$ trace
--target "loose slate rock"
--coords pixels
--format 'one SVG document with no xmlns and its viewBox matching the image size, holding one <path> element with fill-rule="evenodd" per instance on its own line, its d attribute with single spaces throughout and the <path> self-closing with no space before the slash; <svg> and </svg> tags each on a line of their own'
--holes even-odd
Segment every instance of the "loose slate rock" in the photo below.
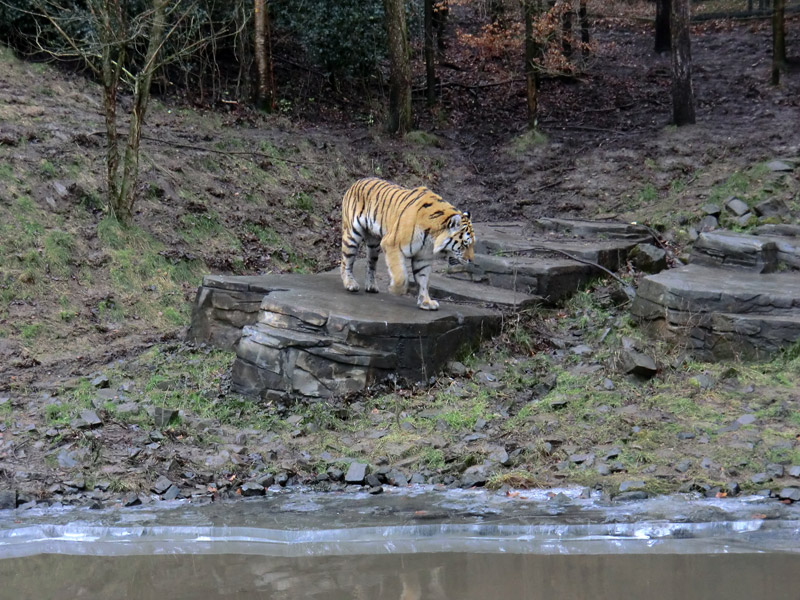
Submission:
<svg viewBox="0 0 800 600">
<path fill-rule="evenodd" d="M 265 495 L 265 490 L 264 486 L 259 483 L 255 481 L 249 481 L 242 485 L 241 490 L 242 496 L 246 497 L 257 496 Z"/>
<path fill-rule="evenodd" d="M 747 204 L 741 200 L 735 197 L 732 197 L 727 200 L 725 204 L 725 208 L 730 212 L 737 216 L 742 216 L 750 210 Z"/>
<path fill-rule="evenodd" d="M 0 510 L 8 509 L 12 509 L 16 508 L 17 504 L 17 490 L 0 490 Z"/>
<path fill-rule="evenodd" d="M 800 501 L 800 487 L 792 486 L 784 488 L 780 491 L 778 495 L 780 499 L 787 499 L 793 502 L 797 502 Z"/>
<path fill-rule="evenodd" d="M 368 466 L 367 464 L 353 461 L 350 465 L 344 478 L 346 483 L 351 484 L 363 484 L 367 474 Z"/>
<path fill-rule="evenodd" d="M 85 410 L 80 413 L 80 419 L 85 423 L 85 427 L 92 428 L 98 427 L 102 425 L 102 421 L 94 410 Z"/>
<path fill-rule="evenodd" d="M 633 265 L 641 271 L 648 273 L 657 273 L 663 270 L 667 267 L 666 254 L 665 250 L 657 247 L 651 244 L 638 244 L 631 252 L 629 257 Z"/>
<path fill-rule="evenodd" d="M 658 370 L 654 360 L 649 356 L 643 353 L 632 350 L 627 350 L 622 353 L 622 358 L 623 368 L 626 373 L 645 378 L 650 378 L 654 376 Z"/>
<path fill-rule="evenodd" d="M 645 487 L 645 482 L 642 480 L 627 480 L 620 483 L 619 490 L 621 492 L 625 492 L 637 490 L 641 489 Z"/>
<path fill-rule="evenodd" d="M 153 408 L 153 419 L 156 427 L 162 428 L 168 425 L 178 414 L 177 410 L 157 406 Z"/>
<path fill-rule="evenodd" d="M 781 160 L 774 160 L 767 163 L 766 167 L 771 171 L 776 172 L 790 172 L 794 170 L 794 167 L 786 162 Z"/>
<path fill-rule="evenodd" d="M 167 491 L 173 484 L 171 480 L 164 476 L 160 476 L 153 485 L 151 489 L 156 493 L 160 495 Z"/>
</svg>

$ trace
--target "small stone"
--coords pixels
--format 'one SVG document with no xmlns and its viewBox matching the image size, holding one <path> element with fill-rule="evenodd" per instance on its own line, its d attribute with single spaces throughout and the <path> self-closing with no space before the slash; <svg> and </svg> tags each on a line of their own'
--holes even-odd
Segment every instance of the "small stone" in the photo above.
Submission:
<svg viewBox="0 0 800 600">
<path fill-rule="evenodd" d="M 740 227 L 748 227 L 751 223 L 755 221 L 756 217 L 752 212 L 748 212 L 744 214 L 735 218 L 735 223 Z"/>
<path fill-rule="evenodd" d="M 91 381 L 91 385 L 96 388 L 108 388 L 110 384 L 108 377 L 102 374 L 97 376 Z"/>
<path fill-rule="evenodd" d="M 766 166 L 770 171 L 775 172 L 790 172 L 794 170 L 793 166 L 784 161 L 778 160 L 774 160 L 767 163 Z"/>
<path fill-rule="evenodd" d="M 792 486 L 781 489 L 778 495 L 779 499 L 787 499 L 792 502 L 796 502 L 800 501 L 800 487 L 795 486 Z"/>
<path fill-rule="evenodd" d="M 408 485 L 408 480 L 404 474 L 400 471 L 396 469 L 391 469 L 387 474 L 386 478 L 388 483 L 395 486 L 400 487 L 404 487 Z"/>
<path fill-rule="evenodd" d="M 768 482 L 772 479 L 767 473 L 761 472 L 763 473 L 757 473 L 750 477 L 750 481 L 754 484 L 758 485 L 763 484 Z"/>
<path fill-rule="evenodd" d="M 85 427 L 92 428 L 98 427 L 102 425 L 102 421 L 94 410 L 85 410 L 80 413 L 80 419 L 85 423 Z"/>
<path fill-rule="evenodd" d="M 248 481 L 243 484 L 241 488 L 241 493 L 243 497 L 261 496 L 265 494 L 265 487 L 259 483 L 255 481 Z"/>
<path fill-rule="evenodd" d="M 679 440 L 690 440 L 695 438 L 695 434 L 692 432 L 680 432 L 676 434 L 676 436 Z"/>
<path fill-rule="evenodd" d="M 610 475 L 611 471 L 609 467 L 605 464 L 601 463 L 596 467 L 596 471 L 599 475 L 604 476 Z"/>
<path fill-rule="evenodd" d="M 270 473 L 265 473 L 255 478 L 255 481 L 260 485 L 265 488 L 269 488 L 271 486 L 275 483 L 275 477 Z"/>
<path fill-rule="evenodd" d="M 594 462 L 595 457 L 594 454 L 588 453 L 586 454 L 574 454 L 570 455 L 569 460 L 576 464 L 586 464 L 586 466 L 591 466 Z"/>
<path fill-rule="evenodd" d="M 757 419 L 755 415 L 751 414 L 746 414 L 739 417 L 736 421 L 739 425 L 744 426 L 750 425 L 756 422 Z"/>
<path fill-rule="evenodd" d="M 701 211 L 706 215 L 710 215 L 718 218 L 721 213 L 721 208 L 718 204 L 712 203 L 707 203 L 701 207 Z"/>
<path fill-rule="evenodd" d="M 486 484 L 487 478 L 485 470 L 482 465 L 475 465 L 465 470 L 461 477 L 460 487 L 465 488 L 478 487 L 482 487 Z"/>
<path fill-rule="evenodd" d="M 71 469 L 78 465 L 78 461 L 75 457 L 73 453 L 66 450 L 61 450 L 57 456 L 57 460 L 59 467 L 66 469 Z"/>
<path fill-rule="evenodd" d="M 788 475 L 794 478 L 800 478 L 800 465 L 792 465 L 794 466 L 789 467 L 787 471 Z"/>
<path fill-rule="evenodd" d="M 410 485 L 421 485 L 425 484 L 426 480 L 424 476 L 420 473 L 413 473 L 409 481 Z"/>
<path fill-rule="evenodd" d="M 167 501 L 176 499 L 180 494 L 180 490 L 177 486 L 173 484 L 166 491 L 162 496 L 162 499 Z"/>
<path fill-rule="evenodd" d="M 648 497 L 648 493 L 644 491 L 632 491 L 621 493 L 613 497 L 613 500 L 622 502 L 627 501 L 635 501 L 646 500 Z"/>
<path fill-rule="evenodd" d="M 621 492 L 626 492 L 641 489 L 645 487 L 645 482 L 642 480 L 627 480 L 620 483 L 619 490 Z"/>
<path fill-rule="evenodd" d="M 155 426 L 159 428 L 166 427 L 172 420 L 178 416 L 178 411 L 176 410 L 157 406 L 153 408 L 153 418 Z"/>
<path fill-rule="evenodd" d="M 622 358 L 623 368 L 626 373 L 645 378 L 650 378 L 654 376 L 658 370 L 654 360 L 648 355 L 632 350 L 622 352 Z"/>
<path fill-rule="evenodd" d="M 684 473 L 688 471 L 691 467 L 692 463 L 688 460 L 683 460 L 674 466 L 676 471 L 680 473 Z"/>
<path fill-rule="evenodd" d="M 130 492 L 124 496 L 122 500 L 123 506 L 128 507 L 140 505 L 142 503 L 140 498 L 136 492 Z"/>
<path fill-rule="evenodd" d="M 574 346 L 571 350 L 572 353 L 578 356 L 587 356 L 592 354 L 593 350 L 591 347 L 585 344 L 579 344 L 581 345 Z"/>
<path fill-rule="evenodd" d="M 602 459 L 607 461 L 616 458 L 621 454 L 622 450 L 618 447 L 615 446 L 608 450 Z"/>
<path fill-rule="evenodd" d="M 372 488 L 376 487 L 381 485 L 381 481 L 377 475 L 373 473 L 369 473 L 371 474 L 367 474 L 364 480 L 365 484 L 366 485 Z"/>
<path fill-rule="evenodd" d="M 568 405 L 569 401 L 568 397 L 563 396 L 550 401 L 550 407 L 555 410 L 564 408 Z"/>
<path fill-rule="evenodd" d="M 784 201 L 779 198 L 772 198 L 755 205 L 754 210 L 757 215 L 761 217 L 783 217 L 789 215 L 789 209 Z"/>
<path fill-rule="evenodd" d="M 379 485 L 371 487 L 368 491 L 368 493 L 372 495 L 378 495 L 383 493 L 384 491 L 383 487 L 380 485 Z"/>
<path fill-rule="evenodd" d="M 698 224 L 696 229 L 696 233 L 699 232 L 699 233 L 711 231 L 717 229 L 718 225 L 719 225 L 718 220 L 715 216 L 707 215 L 702 218 Z"/>
<path fill-rule="evenodd" d="M 725 486 L 725 490 L 729 496 L 737 496 L 741 491 L 740 485 L 734 481 L 730 481 Z"/>
<path fill-rule="evenodd" d="M 736 216 L 739 217 L 750 211 L 748 205 L 741 200 L 735 197 L 730 197 L 725 203 L 725 208 L 730 212 Z"/>
<path fill-rule="evenodd" d="M 610 391 L 614 390 L 615 389 L 615 385 L 611 379 L 607 378 L 605 378 L 602 385 L 605 390 Z"/>
<path fill-rule="evenodd" d="M 453 377 L 462 377 L 466 375 L 468 371 L 465 365 L 459 361 L 452 361 L 447 364 L 447 372 Z"/>
<path fill-rule="evenodd" d="M 775 463 L 771 463 L 765 466 L 765 472 L 772 478 L 781 478 L 784 476 L 785 470 L 784 466 L 780 464 Z"/>
<path fill-rule="evenodd" d="M 17 506 L 17 490 L 0 490 L 0 510 L 15 509 Z"/>
<path fill-rule="evenodd" d="M 335 467 L 329 467 L 326 472 L 331 481 L 337 482 L 343 480 L 344 476 L 343 471 Z"/>
<path fill-rule="evenodd" d="M 664 270 L 667 266 L 666 254 L 665 250 L 651 244 L 637 244 L 631 251 L 629 255 L 629 259 L 635 268 L 642 272 L 654 274 Z"/>
<path fill-rule="evenodd" d="M 286 420 L 287 423 L 291 426 L 295 426 L 299 424 L 303 419 L 302 415 L 290 415 Z"/>
<path fill-rule="evenodd" d="M 164 476 L 160 476 L 152 486 L 152 491 L 160 495 L 167 491 L 169 487 L 173 484 L 171 480 Z"/>
<path fill-rule="evenodd" d="M 690 385 L 700 389 L 705 390 L 711 389 L 714 385 L 714 379 L 706 374 L 702 373 L 697 375 L 690 378 L 689 381 Z"/>
<path fill-rule="evenodd" d="M 116 414 L 122 417 L 136 414 L 139 412 L 140 408 L 138 404 L 134 402 L 125 402 L 116 406 L 115 410 Z"/>
<path fill-rule="evenodd" d="M 350 465 L 344 478 L 346 483 L 351 484 L 363 484 L 367 474 L 368 466 L 367 464 L 353 461 Z"/>
</svg>

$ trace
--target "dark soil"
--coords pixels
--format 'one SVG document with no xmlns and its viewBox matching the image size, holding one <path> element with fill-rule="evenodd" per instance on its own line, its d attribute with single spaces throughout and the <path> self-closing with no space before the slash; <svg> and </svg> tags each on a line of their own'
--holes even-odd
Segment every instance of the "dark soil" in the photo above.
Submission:
<svg viewBox="0 0 800 600">
<path fill-rule="evenodd" d="M 245 109 L 205 111 L 154 101 L 143 146 L 141 195 L 135 221 L 139 252 L 162 256 L 164 270 L 185 265 L 190 276 L 151 282 L 121 288 L 115 261 L 122 260 L 102 229 L 103 130 L 97 89 L 79 76 L 19 61 L 3 51 L 0 67 L 0 199 L 5 219 L 21 211 L 20 197 L 33 199 L 29 212 L 42 219 L 45 232 L 62 229 L 74 237 L 65 275 L 15 249 L 12 229 L 4 229 L 0 290 L 5 290 L 0 315 L 0 490 L 12 490 L 19 502 L 109 503 L 149 501 L 158 477 L 167 476 L 182 496 L 204 498 L 238 494 L 243 480 L 280 484 L 313 483 L 338 490 L 350 459 L 369 461 L 385 483 L 391 470 L 443 485 L 557 485 L 563 482 L 598 486 L 616 494 L 620 481 L 642 478 L 648 491 L 700 490 L 713 494 L 736 493 L 731 482 L 750 490 L 792 484 L 791 466 L 800 464 L 797 381 L 776 366 L 756 371 L 741 365 L 701 365 L 678 361 L 678 370 L 665 367 L 652 387 L 615 379 L 613 348 L 605 359 L 575 363 L 568 349 L 600 326 L 585 320 L 602 312 L 611 324 L 620 315 L 602 285 L 586 295 L 594 304 L 526 318 L 467 364 L 466 374 L 445 374 L 429 389 L 388 389 L 365 398 L 281 413 L 226 394 L 228 355 L 185 347 L 180 341 L 199 276 L 205 271 L 245 274 L 267 271 L 324 270 L 337 263 L 338 198 L 354 178 L 375 174 L 412 186 L 424 183 L 481 221 L 560 216 L 641 221 L 657 227 L 680 255 L 688 225 L 702 217 L 699 207 L 738 175 L 770 159 L 800 157 L 800 76 L 792 66 L 779 87 L 769 86 L 770 32 L 768 21 L 706 23 L 696 28 L 692 47 L 698 125 L 671 127 L 670 60 L 653 54 L 651 34 L 645 27 L 599 20 L 592 58 L 577 79 L 545 79 L 540 124 L 548 142 L 536 144 L 525 132 L 523 82 L 482 87 L 470 69 L 442 73 L 449 82 L 434 112 L 415 104 L 420 128 L 436 136 L 396 139 L 340 110 L 332 121 L 314 120 L 299 109 L 288 115 L 262 116 Z M 530 402 L 568 394 L 566 374 L 582 385 L 614 378 L 621 397 L 607 404 L 619 428 L 598 433 L 592 418 L 605 419 L 602 401 L 586 414 L 535 413 L 513 430 L 504 425 Z M 703 411 L 677 415 L 672 404 L 654 405 L 651 398 L 672 385 Z M 170 402 L 184 412 L 177 420 L 156 428 L 151 409 Z M 673 437 L 637 441 L 637 435 L 669 420 Z M 756 424 L 710 436 L 743 414 L 757 414 Z M 789 21 L 787 44 L 791 55 L 800 47 L 800 21 Z M 93 407 L 103 424 L 92 428 L 74 419 Z M 126 398 L 140 405 L 134 417 L 123 417 L 117 407 Z M 97 372 L 109 373 L 111 393 L 89 383 Z M 783 187 L 788 202 L 798 203 L 796 179 Z M 480 408 L 457 400 L 488 394 Z M 711 372 L 712 388 L 688 380 Z M 599 463 L 611 465 L 611 475 L 598 474 Z M 27 265 L 41 265 L 43 275 L 25 271 Z M 504 80 L 502 72 L 487 75 L 488 82 Z"/>
</svg>

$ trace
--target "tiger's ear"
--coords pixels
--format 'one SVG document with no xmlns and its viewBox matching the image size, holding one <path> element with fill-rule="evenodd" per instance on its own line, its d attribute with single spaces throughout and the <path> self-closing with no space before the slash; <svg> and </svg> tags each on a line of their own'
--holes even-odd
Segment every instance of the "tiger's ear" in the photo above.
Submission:
<svg viewBox="0 0 800 600">
<path fill-rule="evenodd" d="M 450 230 L 458 230 L 462 225 L 462 214 L 458 213 L 454 213 L 448 220 L 447 225 Z"/>
</svg>

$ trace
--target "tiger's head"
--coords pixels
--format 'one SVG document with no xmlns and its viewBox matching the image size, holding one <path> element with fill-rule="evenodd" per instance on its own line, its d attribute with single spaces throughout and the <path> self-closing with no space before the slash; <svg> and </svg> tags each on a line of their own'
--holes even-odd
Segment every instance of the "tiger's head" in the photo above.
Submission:
<svg viewBox="0 0 800 600">
<path fill-rule="evenodd" d="M 450 218 L 448 224 L 447 229 L 439 239 L 434 249 L 435 254 L 444 250 L 448 255 L 448 261 L 450 265 L 471 263 L 474 258 L 474 249 L 475 237 L 468 210 L 461 213 L 457 213 Z"/>
</svg>

